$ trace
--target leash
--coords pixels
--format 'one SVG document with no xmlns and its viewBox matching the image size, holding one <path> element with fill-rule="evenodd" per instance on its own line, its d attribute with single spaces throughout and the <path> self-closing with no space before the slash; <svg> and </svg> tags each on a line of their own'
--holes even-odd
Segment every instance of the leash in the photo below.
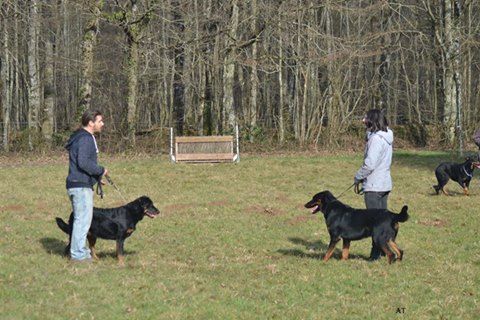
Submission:
<svg viewBox="0 0 480 320">
<path fill-rule="evenodd" d="M 103 189 L 100 181 L 97 182 L 96 190 L 96 194 L 100 196 L 102 200 L 104 196 L 104 194 Z"/>
<path fill-rule="evenodd" d="M 105 177 L 108 183 L 114 187 L 118 192 L 125 202 L 128 202 L 121 191 L 120 190 L 114 183 L 112 179 L 111 179 L 109 175 L 105 175 Z M 101 187 L 100 188 L 101 190 Z"/>
<path fill-rule="evenodd" d="M 364 193 L 363 187 L 359 187 L 360 183 L 356 184 L 357 183 L 354 183 L 351 185 L 346 189 L 338 196 L 335 198 L 339 199 L 341 197 L 349 190 L 353 187 L 354 187 L 355 185 L 354 192 L 359 195 L 363 195 Z"/>
<path fill-rule="evenodd" d="M 354 186 L 355 186 L 355 183 L 354 183 L 351 185 L 346 189 L 338 196 L 336 197 L 337 199 L 341 197 L 349 190 Z"/>
<path fill-rule="evenodd" d="M 360 183 L 358 184 L 356 184 L 354 190 L 354 192 L 358 195 L 363 195 L 364 193 L 363 185 L 362 187 L 360 187 Z"/>
</svg>

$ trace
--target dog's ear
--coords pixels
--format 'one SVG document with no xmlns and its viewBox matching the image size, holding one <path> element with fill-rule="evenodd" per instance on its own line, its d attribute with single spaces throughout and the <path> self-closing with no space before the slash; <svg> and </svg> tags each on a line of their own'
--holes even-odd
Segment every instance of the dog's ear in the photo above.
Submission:
<svg viewBox="0 0 480 320">
<path fill-rule="evenodd" d="M 141 196 L 143 197 L 140 197 L 140 205 L 144 208 L 146 208 L 149 204 L 151 202 L 149 198 L 145 196 Z"/>
<path fill-rule="evenodd" d="M 323 201 L 326 202 L 330 202 L 334 200 L 336 200 L 336 199 L 333 194 L 329 191 L 328 190 L 324 192 L 324 194 Z"/>
</svg>

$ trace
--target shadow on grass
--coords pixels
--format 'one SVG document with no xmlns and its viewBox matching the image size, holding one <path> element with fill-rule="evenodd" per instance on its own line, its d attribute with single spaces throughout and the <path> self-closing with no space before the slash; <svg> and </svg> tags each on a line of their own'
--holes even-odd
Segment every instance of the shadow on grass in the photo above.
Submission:
<svg viewBox="0 0 480 320">
<path fill-rule="evenodd" d="M 99 259 L 106 258 L 108 257 L 116 259 L 117 257 L 116 251 L 99 251 L 97 247 L 96 252 L 96 253 Z M 124 248 L 124 256 L 126 257 L 130 255 L 134 255 L 138 252 L 134 251 L 126 250 Z"/>
<path fill-rule="evenodd" d="M 59 240 L 55 238 L 41 238 L 40 242 L 47 253 L 55 255 L 65 256 L 65 250 L 67 243 L 63 241 Z M 116 258 L 116 251 L 105 252 L 99 251 L 96 246 L 96 253 L 99 258 L 111 257 Z M 126 256 L 136 254 L 136 251 L 124 250 L 124 255 Z"/>
<path fill-rule="evenodd" d="M 66 242 L 59 240 L 55 238 L 44 238 L 40 239 L 40 242 L 46 251 L 50 254 L 59 255 L 64 256 L 65 248 L 67 244 Z"/>
<path fill-rule="evenodd" d="M 322 259 L 326 252 L 328 247 L 328 244 L 320 240 L 312 242 L 304 239 L 295 237 L 296 238 L 289 238 L 288 240 L 293 243 L 304 247 L 309 252 L 299 249 L 280 249 L 276 251 L 287 256 L 294 256 L 300 258 Z M 357 259 L 368 260 L 369 257 L 362 255 L 354 255 L 350 254 L 348 259 Z M 341 259 L 341 249 L 335 249 L 332 258 L 335 259 Z"/>
</svg>

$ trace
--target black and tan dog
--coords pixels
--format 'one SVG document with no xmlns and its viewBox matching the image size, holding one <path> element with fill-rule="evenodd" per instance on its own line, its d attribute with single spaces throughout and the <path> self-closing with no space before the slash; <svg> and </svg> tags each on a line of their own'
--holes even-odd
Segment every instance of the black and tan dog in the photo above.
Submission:
<svg viewBox="0 0 480 320">
<path fill-rule="evenodd" d="M 409 217 L 407 205 L 403 207 L 400 214 L 396 214 L 387 210 L 381 209 L 356 209 L 344 204 L 335 198 L 331 192 L 325 191 L 315 194 L 312 199 L 304 205 L 307 208 L 312 208 L 312 215 L 320 211 L 324 214 L 325 220 L 330 237 L 330 242 L 326 253 L 323 260 L 327 262 L 332 255 L 337 243 L 342 239 L 343 241 L 342 260 L 348 259 L 349 253 L 350 242 L 353 241 L 371 237 L 375 245 L 382 249 L 388 257 L 388 262 L 392 263 L 395 259 L 402 260 L 403 256 L 403 251 L 399 248 L 395 242 L 395 238 L 398 231 L 398 223 L 407 221 Z"/>
<path fill-rule="evenodd" d="M 116 240 L 116 252 L 118 260 L 120 264 L 124 264 L 124 241 L 135 231 L 136 225 L 145 215 L 151 218 L 155 218 L 159 214 L 159 210 L 155 207 L 151 199 L 145 196 L 143 196 L 123 206 L 115 208 L 94 208 L 92 222 L 87 237 L 93 259 L 98 259 L 95 250 L 95 245 L 97 238 L 112 240 Z M 56 219 L 57 224 L 60 229 L 69 235 L 69 242 L 65 250 L 65 254 L 68 255 L 70 250 L 71 237 L 73 221 L 73 211 L 70 215 L 68 224 L 58 217 Z"/>
<path fill-rule="evenodd" d="M 462 163 L 444 162 L 437 166 L 435 173 L 438 183 L 438 184 L 433 186 L 438 196 L 440 189 L 444 195 L 449 195 L 447 190 L 446 190 L 445 186 L 450 179 L 457 182 L 462 188 L 464 192 L 464 196 L 469 194 L 469 185 L 472 178 L 475 167 L 480 168 L 480 162 L 476 162 L 471 157 L 467 157 L 465 162 Z"/>
</svg>

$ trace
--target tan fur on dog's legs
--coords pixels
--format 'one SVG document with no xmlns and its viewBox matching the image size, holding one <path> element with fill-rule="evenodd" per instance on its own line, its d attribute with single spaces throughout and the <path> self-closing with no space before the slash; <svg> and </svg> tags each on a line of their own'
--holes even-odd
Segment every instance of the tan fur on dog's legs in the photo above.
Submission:
<svg viewBox="0 0 480 320">
<path fill-rule="evenodd" d="M 121 255 L 121 245 L 117 242 L 116 248 L 116 252 L 118 260 L 118 262 L 120 266 L 124 266 L 125 265 L 124 261 L 124 257 L 122 253 Z"/>
<path fill-rule="evenodd" d="M 349 256 L 349 252 L 350 242 L 351 241 L 343 239 L 342 257 L 342 260 L 348 260 Z"/>
<path fill-rule="evenodd" d="M 382 249 L 386 255 L 388 259 L 388 262 L 390 265 L 393 261 L 393 257 L 394 255 L 391 251 L 387 246 L 383 247 L 382 248 Z"/>
<path fill-rule="evenodd" d="M 323 259 L 325 262 L 329 260 L 332 255 L 336 245 L 340 240 L 341 239 L 334 239 L 336 240 L 331 240 L 329 246 L 325 255 Z"/>
<path fill-rule="evenodd" d="M 447 196 L 449 196 L 449 194 L 446 188 L 445 187 L 441 189 L 443 194 Z"/>
<path fill-rule="evenodd" d="M 403 257 L 403 252 L 393 240 L 389 240 L 388 244 L 390 247 L 395 253 L 397 257 L 397 260 L 401 261 Z"/>
</svg>

